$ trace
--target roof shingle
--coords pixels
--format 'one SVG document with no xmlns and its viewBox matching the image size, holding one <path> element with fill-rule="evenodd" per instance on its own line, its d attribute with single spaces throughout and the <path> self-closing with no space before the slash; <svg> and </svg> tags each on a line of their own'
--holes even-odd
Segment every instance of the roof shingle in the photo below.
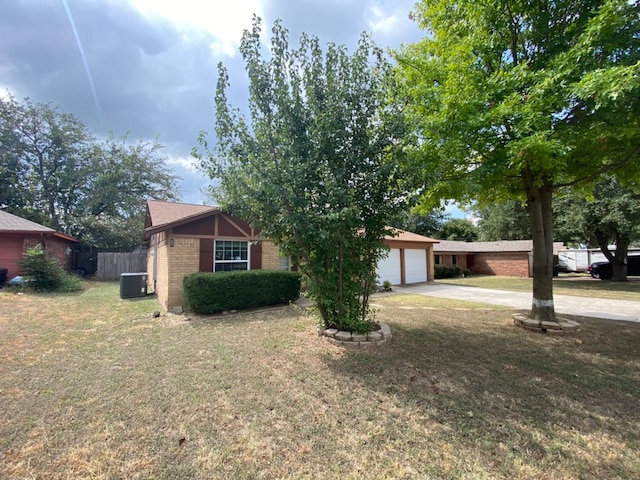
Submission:
<svg viewBox="0 0 640 480">
<path fill-rule="evenodd" d="M 533 250 L 533 240 L 517 240 L 507 241 L 507 240 L 491 242 L 469 242 L 461 241 L 441 240 L 433 247 L 436 254 L 445 252 L 476 253 L 507 252 L 529 252 Z M 554 242 L 553 247 L 556 254 L 559 249 L 565 248 L 563 242 Z"/>
<path fill-rule="evenodd" d="M 218 211 L 217 207 L 203 205 L 199 205 L 153 200 L 147 201 L 150 223 L 145 227 L 158 227 L 174 223 L 192 217 L 211 212 Z"/>
<path fill-rule="evenodd" d="M 0 210 L 0 231 L 4 232 L 19 233 L 26 233 L 30 232 L 39 233 L 54 233 L 55 230 L 40 224 L 27 220 L 4 211 Z"/>
</svg>

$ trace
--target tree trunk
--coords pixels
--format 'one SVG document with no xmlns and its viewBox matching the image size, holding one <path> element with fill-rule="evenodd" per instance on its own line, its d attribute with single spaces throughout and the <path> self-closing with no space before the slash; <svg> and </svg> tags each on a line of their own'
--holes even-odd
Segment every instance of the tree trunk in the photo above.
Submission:
<svg viewBox="0 0 640 480">
<path fill-rule="evenodd" d="M 553 297 L 553 246 L 552 189 L 551 182 L 543 181 L 541 185 L 531 172 L 525 172 L 524 178 L 527 195 L 527 204 L 531 225 L 533 244 L 533 294 L 530 318 L 537 320 L 540 324 L 545 321 L 555 322 L 556 320 Z"/>
<path fill-rule="evenodd" d="M 601 250 L 612 266 L 612 281 L 617 281 L 624 282 L 628 281 L 627 274 L 627 261 L 628 249 L 630 242 L 630 237 L 623 235 L 616 235 L 615 244 L 616 242 L 616 249 L 613 254 L 608 248 L 608 243 L 609 237 L 599 230 L 595 230 L 594 235 Z"/>
</svg>

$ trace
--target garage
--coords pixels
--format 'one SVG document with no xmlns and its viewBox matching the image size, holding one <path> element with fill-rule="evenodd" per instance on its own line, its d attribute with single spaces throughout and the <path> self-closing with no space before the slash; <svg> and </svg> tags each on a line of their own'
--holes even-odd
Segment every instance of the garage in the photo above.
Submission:
<svg viewBox="0 0 640 480">
<path fill-rule="evenodd" d="M 385 236 L 384 242 L 390 249 L 388 256 L 379 261 L 376 271 L 378 284 L 380 285 L 387 280 L 393 285 L 402 285 L 406 284 L 433 281 L 434 277 L 433 264 L 433 245 L 440 242 L 434 239 L 398 229 L 394 229 L 392 234 Z"/>
<path fill-rule="evenodd" d="M 422 249 L 404 249 L 405 259 L 405 283 L 410 283 L 427 282 L 427 272 L 428 270 L 426 250 Z"/>
<path fill-rule="evenodd" d="M 400 249 L 393 248 L 389 251 L 389 255 L 385 258 L 381 259 L 378 263 L 376 271 L 377 277 L 377 283 L 381 285 L 388 280 L 391 284 L 396 285 L 401 284 L 401 272 Z"/>
</svg>

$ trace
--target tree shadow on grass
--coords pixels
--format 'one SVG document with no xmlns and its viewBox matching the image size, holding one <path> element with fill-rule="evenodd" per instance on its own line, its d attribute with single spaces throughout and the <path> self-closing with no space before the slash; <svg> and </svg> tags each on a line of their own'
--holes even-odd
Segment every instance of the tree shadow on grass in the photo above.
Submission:
<svg viewBox="0 0 640 480">
<path fill-rule="evenodd" d="M 631 478 L 640 473 L 640 466 L 633 452 L 640 448 L 640 436 L 638 432 L 640 395 L 638 387 L 640 325 L 621 322 L 582 320 L 583 331 L 574 336 L 554 337 L 524 331 L 513 326 L 508 314 L 498 313 L 489 314 L 404 311 L 402 319 L 390 318 L 394 309 L 384 310 L 380 319 L 390 325 L 394 336 L 390 343 L 378 349 L 349 351 L 341 358 L 325 357 L 327 368 L 351 382 L 358 382 L 375 395 L 393 399 L 401 408 L 416 411 L 423 421 L 445 428 L 452 451 L 482 456 L 483 463 L 490 466 L 499 458 L 506 470 L 523 465 L 549 472 L 558 469 L 571 476 L 619 477 Z M 490 319 L 492 314 L 503 320 Z"/>
</svg>

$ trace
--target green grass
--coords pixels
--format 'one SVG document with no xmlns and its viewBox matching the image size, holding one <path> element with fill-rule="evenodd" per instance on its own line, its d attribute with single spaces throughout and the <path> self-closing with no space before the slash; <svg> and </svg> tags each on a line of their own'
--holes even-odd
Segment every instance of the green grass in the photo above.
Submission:
<svg viewBox="0 0 640 480">
<path fill-rule="evenodd" d="M 577 275 L 562 275 L 553 279 L 554 294 L 561 295 L 579 296 L 636 301 L 640 301 L 640 277 L 631 277 L 629 282 L 613 282 L 594 279 L 585 274 Z M 500 276 L 477 276 L 442 279 L 437 280 L 438 283 L 468 286 L 511 291 L 532 292 L 532 279 Z"/>
<path fill-rule="evenodd" d="M 376 296 L 377 319 L 390 324 L 394 337 L 388 345 L 370 350 L 346 351 L 317 336 L 315 322 L 300 309 L 285 307 L 244 314 L 209 317 L 164 315 L 154 320 L 151 313 L 159 307 L 153 298 L 120 301 L 117 284 L 93 284 L 81 294 L 43 295 L 0 293 L 0 478 L 25 479 L 129 479 L 192 478 L 199 479 L 308 478 L 563 479 L 640 478 L 640 389 L 640 324 L 585 320 L 581 333 L 570 337 L 550 337 L 514 328 L 508 310 L 460 302 L 448 310 L 436 299 L 407 295 Z"/>
</svg>

